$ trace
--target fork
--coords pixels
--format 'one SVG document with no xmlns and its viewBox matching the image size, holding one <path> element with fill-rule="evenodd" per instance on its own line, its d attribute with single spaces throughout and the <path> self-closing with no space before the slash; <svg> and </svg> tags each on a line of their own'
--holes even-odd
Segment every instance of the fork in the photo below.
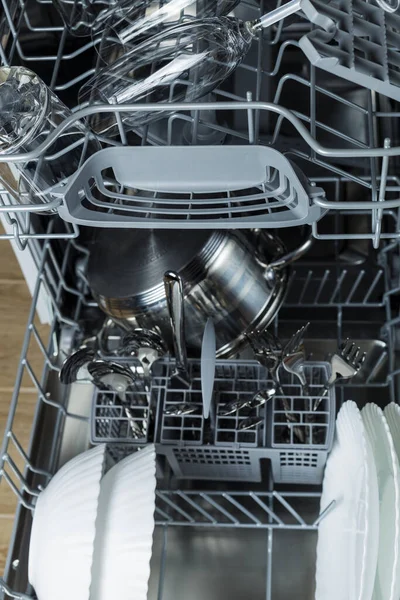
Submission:
<svg viewBox="0 0 400 600">
<path fill-rule="evenodd" d="M 262 331 L 255 330 L 248 334 L 246 334 L 247 339 L 257 361 L 261 364 L 266 367 L 276 388 L 280 394 L 283 394 L 278 373 L 282 358 L 282 345 L 278 337 L 266 330 Z"/>
<path fill-rule="evenodd" d="M 338 353 L 333 354 L 330 361 L 332 373 L 324 387 L 322 395 L 316 402 L 313 409 L 315 411 L 319 406 L 322 400 L 327 394 L 329 390 L 333 387 L 338 380 L 348 380 L 355 376 L 360 370 L 366 358 L 367 354 L 365 351 L 360 357 L 360 347 L 357 347 L 355 343 L 351 341 L 347 338 Z"/>
<path fill-rule="evenodd" d="M 286 418 L 289 428 L 292 424 L 298 422 L 296 418 L 291 412 L 290 406 L 282 388 L 279 377 L 279 369 L 282 363 L 284 352 L 279 338 L 272 333 L 265 330 L 262 332 L 256 330 L 246 336 L 250 346 L 252 348 L 255 357 L 259 363 L 266 367 L 269 372 L 275 388 L 282 397 L 281 401 Z M 305 330 L 308 326 L 308 323 L 292 336 L 285 348 L 289 347 L 295 349 L 295 346 L 298 334 L 302 331 L 303 335 Z M 303 433 L 300 428 L 295 427 L 294 432 L 301 442 L 304 442 L 304 438 Z M 301 341 L 302 336 L 298 337 Z"/>
<path fill-rule="evenodd" d="M 300 346 L 299 350 L 296 352 L 283 357 L 282 363 L 285 370 L 289 373 L 297 376 L 300 381 L 302 388 L 302 392 L 303 396 L 309 396 L 309 391 L 308 384 L 305 376 L 304 369 L 305 355 L 304 346 Z"/>
</svg>

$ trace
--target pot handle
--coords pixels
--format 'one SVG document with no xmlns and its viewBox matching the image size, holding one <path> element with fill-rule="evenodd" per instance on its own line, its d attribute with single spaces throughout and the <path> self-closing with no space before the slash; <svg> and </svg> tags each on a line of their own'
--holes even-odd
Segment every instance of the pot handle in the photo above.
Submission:
<svg viewBox="0 0 400 600">
<path fill-rule="evenodd" d="M 168 271 L 164 275 L 164 284 L 166 297 L 170 319 L 173 336 L 174 352 L 178 370 L 183 370 L 187 372 L 188 368 L 185 338 L 184 307 L 184 303 L 183 286 L 181 278 L 176 272 Z"/>
<path fill-rule="evenodd" d="M 313 244 L 314 239 L 311 231 L 310 230 L 307 236 L 306 236 L 298 247 L 293 250 L 286 252 L 274 260 L 266 264 L 261 262 L 258 256 L 258 262 L 264 266 L 265 268 L 270 269 L 277 271 L 281 270 L 297 260 L 307 253 Z M 264 230 L 255 230 L 255 232 L 258 237 L 263 233 L 265 234 Z M 268 232 L 269 236 L 271 234 Z"/>
</svg>

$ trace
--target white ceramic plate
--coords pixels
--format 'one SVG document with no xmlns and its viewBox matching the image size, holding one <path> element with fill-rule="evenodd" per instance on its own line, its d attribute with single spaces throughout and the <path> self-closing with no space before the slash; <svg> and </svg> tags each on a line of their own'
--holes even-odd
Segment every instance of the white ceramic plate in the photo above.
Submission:
<svg viewBox="0 0 400 600">
<path fill-rule="evenodd" d="M 104 477 L 101 483 L 101 488 L 96 525 L 96 533 L 92 572 L 92 581 L 90 591 L 90 600 L 146 600 L 150 570 L 154 523 L 156 476 L 155 447 L 152 445 L 143 450 L 137 451 L 115 465 Z"/>
<path fill-rule="evenodd" d="M 100 445 L 77 456 L 64 465 L 53 477 L 44 491 L 39 495 L 34 512 L 29 551 L 28 575 L 39 600 L 88 600 L 89 598 L 97 512 L 100 493 L 100 482 L 104 471 L 105 445 Z"/>
<path fill-rule="evenodd" d="M 345 402 L 338 414 L 334 444 L 326 465 L 321 500 L 321 513 L 335 499 L 336 504 L 320 523 L 318 535 L 316 574 L 316 600 L 371 600 L 374 584 L 377 562 L 379 534 L 379 500 L 377 475 L 373 455 L 360 412 L 353 401 Z"/>
<path fill-rule="evenodd" d="M 382 417 L 382 411 L 374 409 L 379 415 L 380 419 L 384 418 L 384 426 L 375 425 L 377 436 L 380 427 L 381 460 L 376 459 L 380 492 L 381 511 L 380 516 L 380 537 L 378 567 L 374 593 L 374 600 L 398 600 L 400 596 L 400 469 L 399 465 L 400 451 L 400 407 L 393 402 L 385 408 L 384 417 Z M 372 417 L 377 421 L 379 417 Z M 382 453 L 385 445 L 385 454 Z"/>
</svg>

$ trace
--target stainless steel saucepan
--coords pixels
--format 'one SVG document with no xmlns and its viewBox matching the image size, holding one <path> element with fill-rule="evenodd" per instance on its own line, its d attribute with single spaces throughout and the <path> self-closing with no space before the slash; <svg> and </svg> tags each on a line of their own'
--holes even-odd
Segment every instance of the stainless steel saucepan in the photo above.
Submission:
<svg viewBox="0 0 400 600">
<path fill-rule="evenodd" d="M 279 238 L 264 230 L 175 231 L 153 230 L 113 230 L 99 229 L 91 250 L 88 267 L 88 280 L 95 298 L 101 308 L 125 329 L 138 328 L 156 330 L 172 349 L 170 320 L 163 278 L 166 271 L 175 271 L 183 282 L 186 340 L 189 355 L 197 355 L 200 349 L 203 331 L 208 318 L 212 318 L 215 326 L 218 358 L 233 356 L 245 342 L 244 335 L 253 329 L 266 327 L 279 309 L 284 299 L 288 278 L 288 265 L 306 252 L 312 243 L 308 237 L 297 249 L 288 253 Z"/>
</svg>

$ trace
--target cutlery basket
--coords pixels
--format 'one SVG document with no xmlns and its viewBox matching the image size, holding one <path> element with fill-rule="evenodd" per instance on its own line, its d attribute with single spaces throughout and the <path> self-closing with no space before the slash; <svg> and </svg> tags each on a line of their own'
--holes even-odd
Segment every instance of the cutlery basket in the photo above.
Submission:
<svg viewBox="0 0 400 600">
<path fill-rule="evenodd" d="M 92 442 L 143 445 L 154 440 L 157 445 L 157 452 L 165 456 L 176 477 L 181 478 L 238 481 L 260 481 L 262 477 L 262 461 L 269 460 L 275 483 L 321 484 L 325 462 L 333 441 L 335 414 L 335 391 L 331 390 L 315 413 L 312 409 L 315 400 L 320 397 L 324 384 L 329 376 L 329 363 L 309 361 L 304 369 L 310 388 L 310 396 L 304 397 L 297 379 L 282 370 L 281 379 L 284 396 L 277 395 L 264 406 L 253 409 L 245 407 L 227 416 L 218 415 L 220 407 L 236 399 L 251 399 L 257 391 L 273 385 L 266 369 L 255 361 L 233 360 L 219 360 L 216 365 L 215 390 L 210 419 L 205 420 L 202 415 L 200 360 L 189 360 L 191 383 L 189 388 L 170 384 L 175 362 L 165 359 L 154 364 L 151 394 L 153 410 L 145 407 L 146 394 L 144 390 L 134 390 L 127 395 L 128 404 L 132 405 L 130 419 L 112 392 L 95 391 L 92 414 Z M 165 415 L 165 410 L 170 406 L 188 402 L 198 407 L 194 413 L 180 416 Z M 239 430 L 239 424 L 249 416 L 260 417 L 260 423 L 255 429 Z M 140 427 L 144 435 L 136 437 L 132 434 L 131 419 Z M 286 411 L 283 403 L 286 399 Z"/>
</svg>

